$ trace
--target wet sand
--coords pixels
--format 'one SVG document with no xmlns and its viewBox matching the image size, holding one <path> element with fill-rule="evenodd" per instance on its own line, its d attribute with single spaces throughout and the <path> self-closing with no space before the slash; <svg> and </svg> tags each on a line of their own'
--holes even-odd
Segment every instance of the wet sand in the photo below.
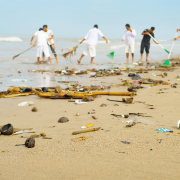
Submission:
<svg viewBox="0 0 180 180">
<path fill-rule="evenodd" d="M 143 88 L 138 90 L 134 100 L 133 104 L 126 104 L 119 102 L 107 101 L 107 98 L 118 100 L 123 98 L 119 96 L 102 96 L 94 101 L 81 105 L 76 105 L 72 102 L 68 102 L 68 100 L 58 100 L 42 99 L 32 96 L 1 99 L 0 107 L 1 121 L 0 125 L 11 123 L 14 127 L 21 128 L 32 128 L 36 130 L 36 134 L 46 133 L 47 137 L 53 138 L 49 139 L 36 138 L 36 147 L 29 149 L 23 146 L 14 146 L 17 144 L 23 144 L 26 139 L 20 136 L 30 136 L 31 134 L 25 133 L 22 135 L 0 136 L 0 179 L 4 180 L 17 179 L 68 179 L 72 180 L 79 179 L 87 180 L 94 179 L 131 179 L 136 180 L 145 179 L 149 180 L 156 179 L 179 179 L 180 155 L 180 136 L 174 136 L 180 132 L 177 128 L 177 122 L 180 118 L 179 106 L 180 98 L 179 84 L 176 89 L 168 85 L 151 86 L 142 84 Z M 134 126 L 130 128 L 125 128 L 127 119 L 115 117 L 110 114 L 127 114 L 130 113 L 147 113 L 146 115 L 153 117 L 143 117 L 156 125 L 147 125 L 142 123 L 138 123 Z M 179 68 L 171 72 L 167 72 L 168 76 L 164 78 L 157 76 L 152 76 L 152 73 L 159 74 L 163 73 L 159 71 L 150 72 L 146 74 L 139 74 L 143 78 L 149 78 L 180 84 L 176 77 L 179 73 Z M 121 83 L 121 79 L 130 79 L 126 74 L 119 76 L 113 76 L 104 78 L 88 79 L 92 84 L 101 84 L 98 82 L 103 81 L 103 84 Z M 94 127 L 102 127 L 99 131 L 76 135 L 72 135 L 72 132 L 81 130 L 81 127 L 90 123 L 94 123 Z M 32 106 L 22 107 L 18 107 L 18 104 L 24 101 L 33 101 L 39 112 L 31 112 Z M 127 92 L 127 87 L 114 87 L 109 90 L 112 92 Z M 169 128 L 174 133 L 165 133 L 156 131 L 157 128 Z M 71 139 L 82 136 L 88 137 L 86 140 L 74 143 Z M 57 122 L 59 118 L 63 116 L 69 118 L 69 122 L 61 124 Z M 154 105 L 154 109 L 150 109 L 145 104 L 137 102 L 139 101 Z M 160 94 L 155 93 L 161 89 L 166 93 Z M 96 114 L 87 114 L 95 109 Z M 92 115 L 98 116 L 97 120 L 92 119 Z M 127 141 L 131 144 L 124 144 L 120 141 Z M 105 107 L 99 107 L 103 103 L 108 105 Z M 79 117 L 75 116 L 77 112 L 81 113 Z M 163 140 L 159 144 L 159 139 Z M 113 106 L 116 104 L 120 106 Z"/>
</svg>

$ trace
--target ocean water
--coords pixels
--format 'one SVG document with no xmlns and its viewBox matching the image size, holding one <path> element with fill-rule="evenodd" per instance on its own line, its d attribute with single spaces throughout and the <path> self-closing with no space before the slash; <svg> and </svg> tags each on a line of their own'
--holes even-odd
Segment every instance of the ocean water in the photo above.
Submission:
<svg viewBox="0 0 180 180">
<path fill-rule="evenodd" d="M 75 54 L 72 59 L 66 59 L 61 56 L 62 52 L 66 52 L 67 50 L 62 51 L 62 49 L 72 48 L 78 44 L 81 38 L 69 38 L 55 37 L 55 41 L 56 51 L 59 56 L 59 64 L 55 64 L 55 59 L 52 53 L 51 55 L 54 65 L 43 64 L 35 65 L 37 60 L 36 57 L 36 46 L 13 60 L 12 57 L 24 51 L 30 47 L 30 42 L 31 36 L 0 36 L 0 91 L 5 90 L 10 86 L 30 86 L 34 87 L 51 86 L 55 86 L 57 83 L 57 81 L 66 80 L 78 80 L 86 82 L 87 76 L 81 76 L 75 77 L 55 76 L 54 70 L 63 69 L 67 66 L 69 69 L 74 68 L 81 70 L 81 69 L 96 68 L 109 68 L 113 66 L 122 66 L 126 59 L 126 56 L 124 52 L 124 42 L 121 41 L 121 39 L 108 39 L 109 43 L 107 45 L 103 39 L 99 39 L 97 46 L 97 55 L 94 61 L 97 65 L 89 65 L 90 61 L 90 57 L 88 56 L 84 57 L 82 61 L 82 65 L 77 65 L 77 61 L 81 55 L 85 48 L 86 43 L 80 44 Z M 159 45 L 156 45 L 152 40 L 151 45 L 149 60 L 152 61 L 160 61 L 164 59 L 167 59 L 168 55 Z M 135 61 L 138 61 L 140 57 L 140 47 L 141 39 L 136 39 L 135 46 Z M 160 40 L 156 39 L 161 43 L 164 48 L 170 51 L 173 41 L 174 40 Z M 173 55 L 180 54 L 180 41 L 177 41 L 174 46 L 173 51 Z M 40 69 L 45 70 L 51 71 L 47 73 L 33 73 L 27 72 L 33 70 L 38 70 Z M 109 59 L 106 55 L 115 50 L 114 60 Z M 27 81 L 14 81 L 14 79 L 24 79 Z M 145 59 L 145 53 L 144 55 L 144 61 Z M 131 61 L 131 55 L 130 57 L 130 63 Z M 18 73 L 19 70 L 22 73 Z"/>
</svg>

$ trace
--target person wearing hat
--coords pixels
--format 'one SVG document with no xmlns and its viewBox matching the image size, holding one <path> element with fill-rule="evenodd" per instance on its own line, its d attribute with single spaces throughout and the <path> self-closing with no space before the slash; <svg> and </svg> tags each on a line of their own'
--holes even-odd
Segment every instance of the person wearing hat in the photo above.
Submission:
<svg viewBox="0 0 180 180">
<path fill-rule="evenodd" d="M 135 43 L 136 32 L 133 28 L 132 30 L 129 24 L 126 24 L 125 26 L 127 30 L 125 31 L 122 41 L 125 41 L 125 51 L 127 59 L 126 61 L 128 64 L 129 60 L 129 51 L 131 52 L 132 56 L 132 62 L 134 62 L 135 45 Z"/>
<path fill-rule="evenodd" d="M 152 37 L 155 37 L 153 31 L 154 33 L 155 27 L 151 27 L 151 29 L 146 29 L 142 32 L 143 38 L 141 42 L 141 50 L 140 48 L 141 57 L 139 61 L 142 61 L 143 57 L 143 53 L 145 48 L 146 54 L 146 60 L 147 62 L 150 60 L 148 60 L 150 45 L 150 41 L 151 37 L 149 35 L 150 33 Z M 157 42 L 153 40 L 156 44 L 158 44 Z"/>
<path fill-rule="evenodd" d="M 94 58 L 96 55 L 96 47 L 98 40 L 98 38 L 99 36 L 105 39 L 106 43 L 108 43 L 108 41 L 102 33 L 98 28 L 98 25 L 94 25 L 94 28 L 90 30 L 89 31 L 82 41 L 79 43 L 82 44 L 86 39 L 87 43 L 86 48 L 85 50 L 78 61 L 78 64 L 80 64 L 83 57 L 87 55 L 90 55 L 91 56 L 91 60 L 90 64 L 94 64 L 93 62 Z"/>
</svg>

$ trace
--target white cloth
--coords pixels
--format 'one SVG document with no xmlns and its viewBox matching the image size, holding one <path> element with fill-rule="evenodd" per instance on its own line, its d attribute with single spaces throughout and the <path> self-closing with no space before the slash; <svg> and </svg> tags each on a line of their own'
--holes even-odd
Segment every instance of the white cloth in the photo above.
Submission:
<svg viewBox="0 0 180 180">
<path fill-rule="evenodd" d="M 87 44 L 85 51 L 82 53 L 87 56 L 88 55 L 92 56 L 90 57 L 95 57 L 96 55 L 96 46 L 94 45 L 89 45 Z"/>
<path fill-rule="evenodd" d="M 125 47 L 125 53 L 129 53 L 130 50 L 131 53 L 135 53 L 135 45 L 133 44 L 128 44 L 130 45 L 126 44 Z"/>
<path fill-rule="evenodd" d="M 44 33 L 47 33 L 49 38 L 50 38 L 54 35 L 53 34 L 52 30 L 49 30 L 48 28 L 47 32 Z M 54 44 L 54 40 L 52 38 L 51 40 L 52 44 Z M 48 44 L 51 45 L 49 41 L 48 40 Z"/>
<path fill-rule="evenodd" d="M 46 33 L 43 31 L 38 31 L 34 34 L 37 38 L 37 46 L 47 45 L 48 38 L 49 38 L 47 34 L 48 33 Z"/>
<path fill-rule="evenodd" d="M 96 28 L 94 28 L 90 30 L 89 31 L 85 37 L 83 38 L 87 40 L 87 44 L 90 45 L 96 46 L 98 41 L 98 38 L 99 36 L 102 37 L 104 36 L 100 30 Z"/>
<path fill-rule="evenodd" d="M 125 40 L 125 44 L 132 45 L 130 44 L 135 44 L 135 42 L 136 32 L 133 28 L 131 33 L 129 30 L 126 30 L 125 34 L 124 32 L 123 40 Z"/>
<path fill-rule="evenodd" d="M 43 51 L 45 55 L 45 57 L 50 57 L 49 49 L 46 41 L 46 45 L 37 46 L 37 57 L 40 57 L 41 59 L 42 56 Z"/>
</svg>

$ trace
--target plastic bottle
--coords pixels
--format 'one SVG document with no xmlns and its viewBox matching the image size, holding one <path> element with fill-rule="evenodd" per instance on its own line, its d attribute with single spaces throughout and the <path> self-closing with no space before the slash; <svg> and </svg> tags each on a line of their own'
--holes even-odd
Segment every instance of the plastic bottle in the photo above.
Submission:
<svg viewBox="0 0 180 180">
<path fill-rule="evenodd" d="M 180 129 L 180 119 L 177 124 L 177 129 Z"/>
</svg>

